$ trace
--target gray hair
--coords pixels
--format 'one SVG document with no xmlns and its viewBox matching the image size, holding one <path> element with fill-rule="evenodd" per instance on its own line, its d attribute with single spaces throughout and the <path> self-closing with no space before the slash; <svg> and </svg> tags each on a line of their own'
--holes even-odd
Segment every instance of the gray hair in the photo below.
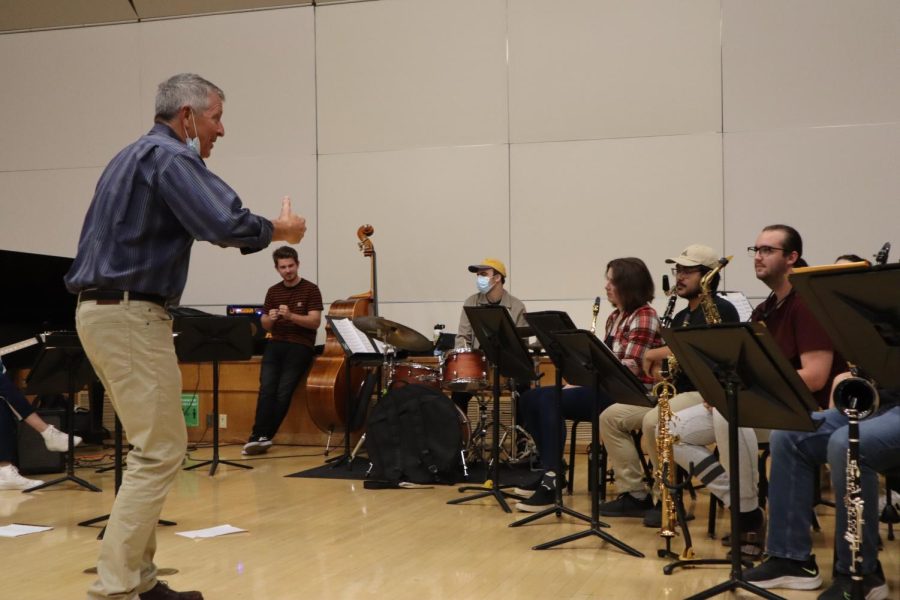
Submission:
<svg viewBox="0 0 900 600">
<path fill-rule="evenodd" d="M 155 102 L 155 119 L 168 121 L 174 117 L 182 106 L 189 106 L 199 113 L 209 108 L 209 92 L 215 92 L 224 103 L 225 93 L 217 86 L 205 79 L 195 74 L 189 73 L 182 73 L 173 76 L 159 84 Z"/>
</svg>

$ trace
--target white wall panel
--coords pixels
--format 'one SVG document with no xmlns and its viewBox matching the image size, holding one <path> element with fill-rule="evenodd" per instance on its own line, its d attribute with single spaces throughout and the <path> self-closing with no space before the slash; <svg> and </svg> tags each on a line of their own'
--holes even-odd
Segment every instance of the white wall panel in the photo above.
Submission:
<svg viewBox="0 0 900 600">
<path fill-rule="evenodd" d="M 323 295 L 330 300 L 369 290 L 369 261 L 358 251 L 356 233 L 359 226 L 368 223 L 376 228 L 372 239 L 378 260 L 379 294 L 383 301 L 461 301 L 474 290 L 473 278 L 466 267 L 488 256 L 496 256 L 505 261 L 509 259 L 508 158 L 506 146 L 479 146 L 475 147 L 419 149 L 389 152 L 320 156 L 319 161 L 319 270 Z M 511 279 L 516 280 L 515 269 L 512 265 Z"/>
<path fill-rule="evenodd" d="M 281 196 L 291 196 L 293 211 L 307 218 L 308 233 L 296 248 L 300 255 L 300 274 L 317 283 L 317 225 L 315 199 L 316 179 L 315 157 L 311 155 L 288 156 L 241 158 L 219 158 L 209 162 L 211 169 L 225 179 L 240 195 L 245 206 L 253 212 L 271 219 L 278 216 L 281 206 Z M 268 248 L 249 255 L 242 255 L 238 249 L 225 249 L 206 243 L 197 243 L 193 247 L 189 276 L 183 300 L 184 304 L 234 304 L 238 303 L 261 304 L 269 287 L 281 279 L 274 270 L 271 252 L 285 242 L 275 242 Z"/>
<path fill-rule="evenodd" d="M 158 83 L 179 72 L 195 72 L 221 87 L 226 95 L 223 120 L 226 136 L 216 144 L 215 157 L 253 157 L 283 154 L 315 153 L 315 66 L 313 8 L 297 8 L 149 22 L 140 24 L 141 62 L 141 113 L 149 124 L 152 120 L 154 100 Z"/>
<path fill-rule="evenodd" d="M 137 30 L 128 26 L 104 26 L 80 29 L 0 35 L 0 115 L 0 171 L 91 167 L 105 165 L 126 142 L 140 133 L 145 122 L 140 120 Z"/>
<path fill-rule="evenodd" d="M 509 0 L 510 101 L 510 137 L 513 142 L 586 139 L 719 131 L 721 127 L 720 90 L 720 17 L 718 0 L 621 2 L 616 0 L 568 0 L 560 3 L 543 0 Z"/>
<path fill-rule="evenodd" d="M 506 0 L 387 0 L 320 7 L 316 12 L 319 150 L 324 154 L 431 146 L 501 143 L 507 138 Z"/>
<path fill-rule="evenodd" d="M 875 123 L 900 120 L 900 20 L 900 4 L 895 0 L 796 0 L 789 2 L 778 0 L 723 0 L 723 64 L 726 131 L 821 125 Z"/>
<path fill-rule="evenodd" d="M 604 290 L 606 264 L 615 257 L 632 256 L 643 258 L 657 282 L 668 267 L 663 261 L 693 242 L 722 247 L 722 224 L 721 142 L 718 134 L 704 135 L 513 145 L 511 152 L 511 248 L 518 275 L 515 289 L 519 297 L 541 299 L 593 298 Z"/>
<path fill-rule="evenodd" d="M 729 288 L 743 290 L 750 295 L 764 297 L 769 290 L 754 278 L 751 258 L 745 254 L 745 248 L 753 244 L 762 227 L 776 223 L 786 223 L 797 228 L 804 240 L 804 256 L 812 265 L 832 262 L 840 254 L 853 253 L 870 258 L 885 241 L 892 241 L 894 248 L 900 247 L 897 225 L 900 220 L 900 203 L 896 200 L 900 186 L 900 125 L 867 126 L 726 134 L 725 138 L 726 206 L 725 214 L 726 250 L 739 256 L 730 270 Z"/>
<path fill-rule="evenodd" d="M 75 255 L 82 223 L 102 168 L 71 169 L 6 172 L 0 172 L 0 248 L 17 251 L 71 257 Z"/>
</svg>

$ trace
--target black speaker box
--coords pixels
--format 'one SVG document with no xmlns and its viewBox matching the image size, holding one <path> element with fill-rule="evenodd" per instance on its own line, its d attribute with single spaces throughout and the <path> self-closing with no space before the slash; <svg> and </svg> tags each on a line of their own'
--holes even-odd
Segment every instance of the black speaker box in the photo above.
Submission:
<svg viewBox="0 0 900 600">
<path fill-rule="evenodd" d="M 43 437 L 35 430 L 24 422 L 18 424 L 17 443 L 18 470 L 24 475 L 35 474 L 61 473 L 65 471 L 66 463 L 66 453 L 48 451 L 45 445 Z M 66 412 L 55 410 L 37 412 L 43 420 L 61 430 L 65 430 L 64 421 Z"/>
</svg>

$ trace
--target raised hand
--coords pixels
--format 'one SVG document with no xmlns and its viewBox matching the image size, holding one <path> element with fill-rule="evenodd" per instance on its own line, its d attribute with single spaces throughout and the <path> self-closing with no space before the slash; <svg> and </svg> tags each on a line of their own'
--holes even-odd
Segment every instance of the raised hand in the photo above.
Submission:
<svg viewBox="0 0 900 600">
<path fill-rule="evenodd" d="M 304 236 L 307 228 L 305 218 L 293 213 L 291 209 L 291 202 L 289 197 L 285 196 L 282 200 L 282 207 L 278 218 L 272 221 L 274 229 L 272 240 L 275 241 L 283 240 L 293 244 L 299 243 Z"/>
</svg>

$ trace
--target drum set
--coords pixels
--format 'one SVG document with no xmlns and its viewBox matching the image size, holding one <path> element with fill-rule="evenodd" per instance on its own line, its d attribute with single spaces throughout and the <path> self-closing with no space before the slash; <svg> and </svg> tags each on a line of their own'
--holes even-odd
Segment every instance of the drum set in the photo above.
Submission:
<svg viewBox="0 0 900 600">
<path fill-rule="evenodd" d="M 478 400 L 478 420 L 473 426 L 466 414 L 456 406 L 466 463 L 488 462 L 490 455 L 489 433 L 492 427 L 489 413 L 490 389 L 489 365 L 484 352 L 474 348 L 458 348 L 441 354 L 436 366 L 413 361 L 397 360 L 398 350 L 414 353 L 432 352 L 433 343 L 413 329 L 381 317 L 366 316 L 353 319 L 354 326 L 385 344 L 383 367 L 383 393 L 411 384 L 423 386 L 446 393 L 460 392 L 470 394 Z M 502 382 L 511 393 L 510 412 L 510 424 L 500 423 L 500 461 L 512 464 L 533 460 L 536 456 L 536 447 L 531 435 L 516 423 L 516 407 L 521 386 L 512 379 Z"/>
</svg>

